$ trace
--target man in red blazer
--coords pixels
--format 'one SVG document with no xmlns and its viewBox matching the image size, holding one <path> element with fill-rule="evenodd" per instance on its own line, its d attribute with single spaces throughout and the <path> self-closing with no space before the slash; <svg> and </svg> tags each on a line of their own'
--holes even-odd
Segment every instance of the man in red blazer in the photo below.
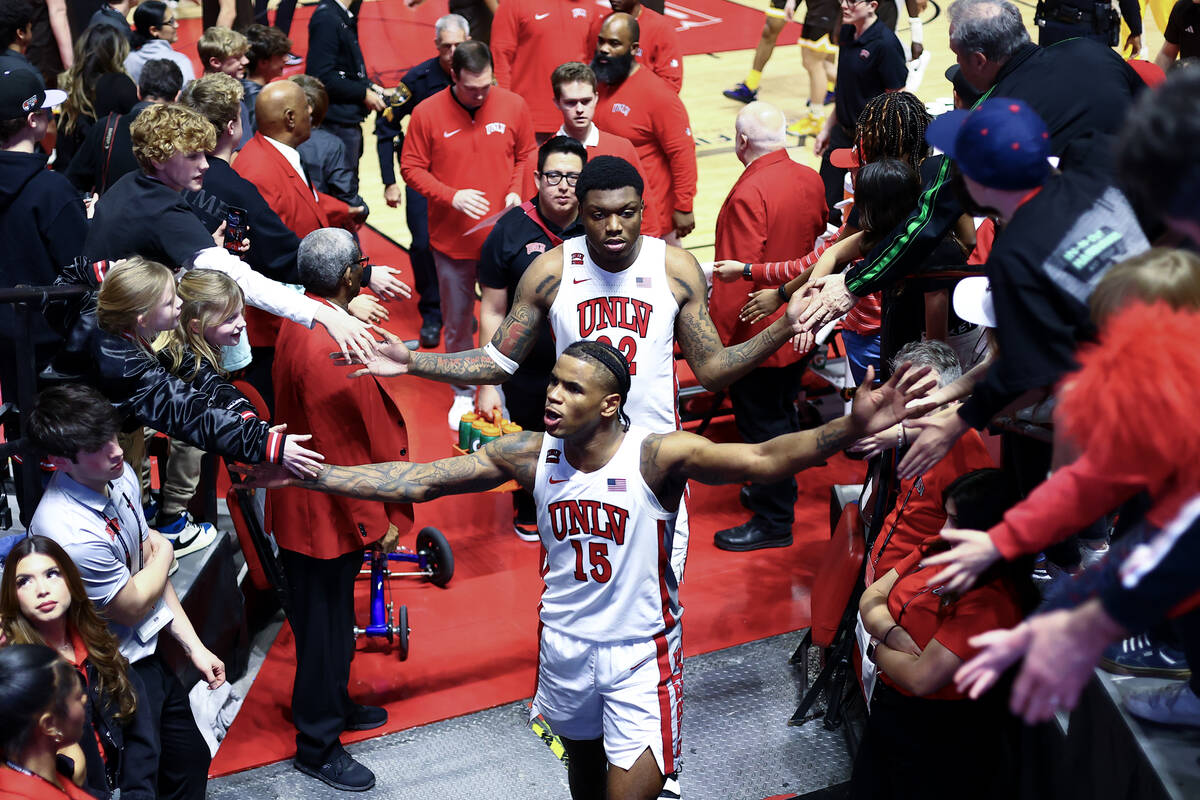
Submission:
<svg viewBox="0 0 1200 800">
<path fill-rule="evenodd" d="M 269 84 L 259 93 L 256 103 L 257 133 L 244 145 L 232 164 L 235 171 L 253 184 L 286 226 L 300 239 L 315 230 L 332 225 L 353 228 L 353 210 L 342 201 L 312 189 L 305 173 L 296 147 L 310 137 L 311 123 L 306 96 L 302 88 L 290 81 L 278 81 Z M 246 309 L 247 334 L 256 360 L 263 369 L 269 369 L 268 364 L 280 325 L 280 318 L 254 309 Z M 268 394 L 273 393 L 273 387 L 267 384 Z"/>
<path fill-rule="evenodd" d="M 735 152 L 745 168 L 724 202 L 716 224 L 715 258 L 754 263 L 783 260 L 811 251 L 816 237 L 825 230 L 826 207 L 823 184 L 817 172 L 792 160 L 786 152 L 786 119 L 778 109 L 763 102 L 752 102 L 738 113 L 735 129 Z M 744 441 L 754 444 L 800 428 L 794 401 L 800 389 L 802 371 L 799 354 L 786 344 L 729 388 L 737 427 Z M 751 484 L 742 490 L 741 503 L 753 513 L 747 523 L 715 533 L 715 545 L 723 550 L 741 551 L 792 544 L 793 509 L 798 493 L 794 478 L 771 484 Z M 750 292 L 771 287 L 747 280 L 731 282 L 713 281 L 709 311 L 726 347 L 748 340 L 774 321 L 782 311 L 753 325 L 739 322 L 738 314 Z"/>
<path fill-rule="evenodd" d="M 505 0 L 497 11 L 493 22 L 490 45 L 495 61 L 495 75 L 497 84 L 522 96 L 529 106 L 538 143 L 543 142 L 553 134 L 559 123 L 559 113 L 553 104 L 549 76 L 562 63 L 581 60 L 589 54 L 592 46 L 588 34 L 590 21 L 598 12 L 592 0 Z"/>
<path fill-rule="evenodd" d="M 354 579 L 363 563 L 364 548 L 383 539 L 389 546 L 412 527 L 411 504 L 384 504 L 287 488 L 270 490 L 268 496 L 280 557 L 290 587 L 289 620 L 295 634 L 297 665 L 292 701 L 293 722 L 297 729 L 296 769 L 342 790 L 363 790 L 375 783 L 370 770 L 351 759 L 338 741 L 343 730 L 365 730 L 383 725 L 388 718 L 385 709 L 358 705 L 349 698 L 348 685 L 354 646 Z M 348 465 L 405 458 L 409 439 L 402 416 L 377 377 L 346 381 L 344 369 L 334 365 L 327 355 L 337 347 L 324 329 L 312 330 L 284 321 L 278 334 L 273 372 L 278 416 L 303 423 L 322 444 L 327 463 Z M 308 234 L 300 244 L 297 257 L 299 274 L 309 296 L 342 312 L 359 292 L 363 269 L 360 251 L 349 231 L 325 227 Z"/>
</svg>

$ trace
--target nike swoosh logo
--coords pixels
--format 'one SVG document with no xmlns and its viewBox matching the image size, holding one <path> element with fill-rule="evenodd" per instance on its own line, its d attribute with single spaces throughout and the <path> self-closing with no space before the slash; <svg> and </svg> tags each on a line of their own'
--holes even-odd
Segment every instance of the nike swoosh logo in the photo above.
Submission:
<svg viewBox="0 0 1200 800">
<path fill-rule="evenodd" d="M 578 284 L 584 282 L 586 282 L 590 280 L 590 278 L 586 278 L 580 279 L 576 278 L 572 280 L 574 284 Z"/>
<path fill-rule="evenodd" d="M 552 477 L 548 479 L 550 484 L 555 484 L 569 481 L 569 478 L 565 479 L 556 479 Z"/>
<path fill-rule="evenodd" d="M 443 132 L 443 138 L 449 138 L 461 131 L 461 127 L 460 129 L 456 129 L 452 131 L 447 132 Z"/>
<path fill-rule="evenodd" d="M 541 20 L 546 18 L 551 14 L 548 12 L 541 14 L 535 14 L 535 20 Z"/>
</svg>

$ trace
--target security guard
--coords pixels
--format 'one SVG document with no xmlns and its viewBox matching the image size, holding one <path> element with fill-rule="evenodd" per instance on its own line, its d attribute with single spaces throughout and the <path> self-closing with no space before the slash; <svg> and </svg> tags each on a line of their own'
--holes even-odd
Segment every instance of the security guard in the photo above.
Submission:
<svg viewBox="0 0 1200 800">
<path fill-rule="evenodd" d="M 401 203 L 401 185 L 397 181 L 395 167 L 400 157 L 403 144 L 402 120 L 421 102 L 451 85 L 451 60 L 458 44 L 471 38 L 468 20 L 457 14 L 448 14 L 438 19 L 435 25 L 435 43 L 439 54 L 416 65 L 405 74 L 395 92 L 388 97 L 388 106 L 376 116 L 375 134 L 382 182 L 385 188 L 385 198 L 389 206 L 396 207 Z M 442 325 L 440 296 L 432 253 L 429 242 L 427 200 L 411 188 L 404 187 L 407 223 L 412 239 L 409 252 L 416 288 L 419 296 L 418 309 L 422 319 L 419 337 L 421 348 L 433 348 L 439 344 Z"/>
<path fill-rule="evenodd" d="M 1087 0 L 1038 0 L 1034 20 L 1039 29 L 1039 45 L 1048 46 L 1070 38 L 1088 38 L 1110 47 L 1119 46 L 1120 23 L 1122 16 L 1131 32 L 1124 46 L 1135 55 L 1141 51 L 1142 22 L 1140 6 L 1137 0 L 1119 0 L 1120 12 L 1115 9 L 1109 0 L 1094 2 Z"/>
</svg>

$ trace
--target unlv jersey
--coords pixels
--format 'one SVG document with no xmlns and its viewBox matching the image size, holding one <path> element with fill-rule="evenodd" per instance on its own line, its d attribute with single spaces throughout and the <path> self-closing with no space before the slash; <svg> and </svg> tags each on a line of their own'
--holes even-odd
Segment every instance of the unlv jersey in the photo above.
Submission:
<svg viewBox="0 0 1200 800">
<path fill-rule="evenodd" d="M 568 463 L 562 441 L 545 433 L 538 461 L 533 492 L 538 511 L 537 523 L 544 552 L 543 578 L 545 583 L 540 609 L 541 623 L 570 636 L 600 643 L 656 636 L 675 626 L 681 615 L 676 577 L 670 565 L 676 514 L 665 510 L 642 478 L 640 461 L 643 439 L 652 432 L 636 425 L 627 432 L 611 460 L 595 472 L 580 472 Z"/>
<path fill-rule="evenodd" d="M 563 242 L 563 276 L 549 314 L 558 356 L 573 342 L 585 339 L 603 341 L 619 349 L 631 366 L 631 387 L 625 409 L 634 423 L 657 433 L 666 433 L 677 429 L 677 386 L 674 362 L 674 328 L 679 306 L 670 289 L 665 266 L 666 242 L 653 237 L 642 236 L 639 255 L 632 265 L 620 273 L 608 273 L 593 262 L 588 252 L 585 237 L 579 236 Z"/>
</svg>

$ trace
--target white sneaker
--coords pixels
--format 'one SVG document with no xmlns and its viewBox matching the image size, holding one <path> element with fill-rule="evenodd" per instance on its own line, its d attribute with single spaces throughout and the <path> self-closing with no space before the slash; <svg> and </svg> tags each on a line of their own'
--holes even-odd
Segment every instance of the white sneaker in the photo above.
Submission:
<svg viewBox="0 0 1200 800">
<path fill-rule="evenodd" d="M 1132 692 L 1124 696 L 1123 702 L 1128 712 L 1141 719 L 1163 724 L 1200 727 L 1200 698 L 1194 693 L 1186 682 L 1178 682 L 1160 687 Z"/>
<path fill-rule="evenodd" d="M 681 789 L 678 777 L 678 773 L 673 773 L 667 776 L 662 790 L 659 796 L 660 800 L 679 800 L 681 797 Z"/>
<path fill-rule="evenodd" d="M 202 550 L 210 545 L 216 537 L 218 530 L 210 523 L 196 523 L 189 513 L 185 512 L 170 523 L 164 524 L 160 521 L 157 530 L 173 544 L 175 558 Z"/>
<path fill-rule="evenodd" d="M 459 424 L 463 415 L 474 412 L 475 408 L 475 401 L 474 394 L 460 394 L 456 393 L 448 415 L 449 428 L 456 433 L 459 429 Z"/>
</svg>

